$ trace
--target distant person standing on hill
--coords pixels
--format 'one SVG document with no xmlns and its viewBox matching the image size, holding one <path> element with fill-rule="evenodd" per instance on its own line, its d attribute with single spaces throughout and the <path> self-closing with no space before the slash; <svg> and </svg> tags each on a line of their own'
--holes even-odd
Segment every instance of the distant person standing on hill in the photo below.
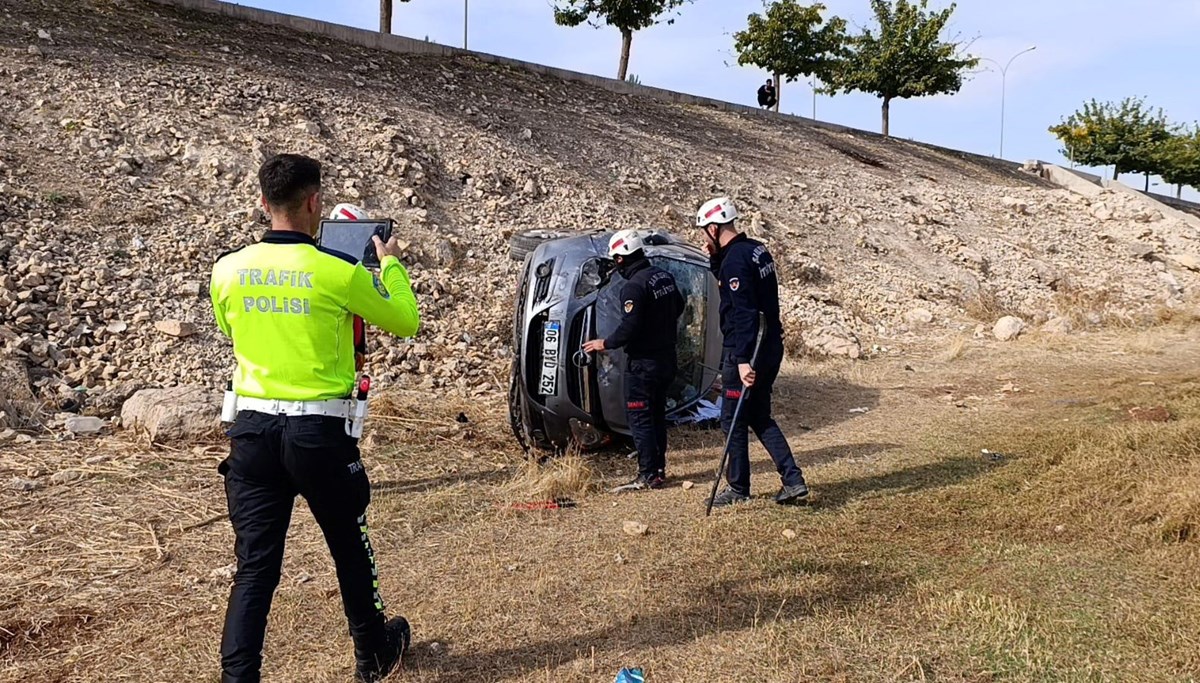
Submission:
<svg viewBox="0 0 1200 683">
<path fill-rule="evenodd" d="M 757 96 L 758 105 L 770 110 L 777 102 L 777 95 L 773 79 L 768 79 L 765 84 L 758 89 Z"/>
</svg>

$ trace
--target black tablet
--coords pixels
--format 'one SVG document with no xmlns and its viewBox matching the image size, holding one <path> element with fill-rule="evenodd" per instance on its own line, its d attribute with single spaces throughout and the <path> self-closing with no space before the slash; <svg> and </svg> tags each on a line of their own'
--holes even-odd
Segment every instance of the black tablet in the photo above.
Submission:
<svg viewBox="0 0 1200 683">
<path fill-rule="evenodd" d="M 380 263 L 371 237 L 377 236 L 386 243 L 391 237 L 394 223 L 393 219 L 369 220 L 321 220 L 318 243 L 321 247 L 342 253 L 359 260 L 367 267 L 379 267 Z"/>
</svg>

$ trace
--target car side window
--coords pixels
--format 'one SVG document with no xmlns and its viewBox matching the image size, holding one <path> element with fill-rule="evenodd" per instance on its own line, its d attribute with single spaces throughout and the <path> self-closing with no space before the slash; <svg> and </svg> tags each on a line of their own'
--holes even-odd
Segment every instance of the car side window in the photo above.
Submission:
<svg viewBox="0 0 1200 683">
<path fill-rule="evenodd" d="M 708 281 L 711 276 L 707 267 L 669 258 L 650 257 L 654 265 L 667 271 L 675 278 L 677 286 L 684 298 L 685 306 L 679 321 L 677 350 L 678 368 L 675 380 L 668 391 L 668 411 L 677 405 L 691 401 L 703 391 L 705 350 L 708 325 Z"/>
</svg>

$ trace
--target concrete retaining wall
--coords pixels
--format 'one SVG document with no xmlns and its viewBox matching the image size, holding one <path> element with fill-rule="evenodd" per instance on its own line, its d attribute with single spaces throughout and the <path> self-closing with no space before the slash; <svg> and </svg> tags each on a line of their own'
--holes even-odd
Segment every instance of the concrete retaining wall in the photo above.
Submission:
<svg viewBox="0 0 1200 683">
<path fill-rule="evenodd" d="M 825 129 L 871 135 L 876 134 L 839 125 L 787 114 L 779 114 L 754 107 L 657 88 L 513 59 L 491 54 L 461 49 L 421 40 L 362 29 L 214 0 L 149 0 L 155 3 L 184 9 L 217 14 L 243 21 L 287 28 L 369 48 L 407 54 L 425 54 L 449 57 L 466 56 L 488 63 L 498 64 L 542 74 L 565 80 L 584 83 L 616 93 L 642 96 L 665 102 L 698 105 L 751 116 L 778 117 L 799 121 Z"/>
<path fill-rule="evenodd" d="M 1104 179 L 1096 175 L 1065 168 L 1040 161 L 1042 177 L 1060 186 L 1087 197 L 1095 197 L 1105 189 L 1137 198 L 1166 216 L 1178 219 L 1200 231 L 1200 218 L 1192 212 L 1200 211 L 1200 205 L 1173 199 L 1169 203 L 1186 208 L 1189 212 L 1182 211 L 1159 199 L 1166 199 L 1130 187 L 1118 181 Z"/>
<path fill-rule="evenodd" d="M 481 61 L 542 74 L 564 80 L 582 83 L 615 93 L 639 96 L 667 103 L 696 105 L 746 116 L 774 118 L 865 138 L 882 139 L 881 134 L 790 114 L 778 113 L 750 106 L 612 79 L 474 51 L 465 50 L 435 43 L 291 15 L 243 6 L 217 0 L 149 0 L 158 4 L 182 9 L 222 15 L 240 21 L 287 28 L 373 49 L 405 54 L 422 54 L 449 57 L 467 57 Z M 926 143 L 893 139 L 896 144 L 914 145 L 959 159 L 982 164 L 995 169 L 1002 167 L 1017 177 L 1018 164 L 988 156 L 941 147 Z M 1032 182 L 1037 176 L 1025 176 Z"/>
<path fill-rule="evenodd" d="M 1195 229 L 1200 231 L 1200 218 L 1194 215 L 1169 206 L 1152 195 L 1129 187 L 1118 181 L 1106 180 L 1104 184 L 1106 188 L 1116 192 L 1139 198 L 1165 215 L 1183 221 Z"/>
<path fill-rule="evenodd" d="M 1102 193 L 1103 189 L 1098 183 L 1085 177 L 1073 170 L 1044 162 L 1041 162 L 1041 176 L 1055 184 L 1087 197 L 1094 197 Z"/>
<path fill-rule="evenodd" d="M 217 0 L 149 0 L 154 3 L 183 9 L 223 15 L 237 20 L 287 28 L 369 48 L 404 54 L 424 54 L 448 57 L 469 57 L 483 62 L 511 67 L 570 81 L 583 83 L 615 93 L 640 96 L 668 103 L 697 105 L 747 116 L 779 118 L 832 131 L 850 133 L 859 137 L 883 138 L 878 133 L 785 113 L 778 113 L 755 107 L 648 86 L 632 84 L 624 81 L 439 44 L 425 41 L 234 4 Z M 897 140 L 906 144 L 914 144 L 941 152 L 994 164 L 999 160 L 992 157 L 915 142 Z"/>
<path fill-rule="evenodd" d="M 1176 208 L 1196 214 L 1200 214 L 1200 204 L 1193 202 L 1169 196 L 1158 194 L 1150 195 L 1163 203 Z"/>
</svg>

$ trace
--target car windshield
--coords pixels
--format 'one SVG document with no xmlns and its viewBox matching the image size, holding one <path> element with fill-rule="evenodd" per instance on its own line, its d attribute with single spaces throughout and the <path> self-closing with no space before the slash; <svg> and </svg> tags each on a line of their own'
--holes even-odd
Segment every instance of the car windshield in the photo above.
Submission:
<svg viewBox="0 0 1200 683">
<path fill-rule="evenodd" d="M 678 369 L 675 379 L 668 391 L 668 412 L 695 399 L 708 388 L 704 386 L 705 337 L 708 323 L 707 318 L 708 305 L 707 301 L 709 270 L 701 265 L 664 257 L 650 257 L 653 264 L 671 273 L 685 300 L 685 309 L 679 321 L 679 333 L 677 349 Z"/>
</svg>

